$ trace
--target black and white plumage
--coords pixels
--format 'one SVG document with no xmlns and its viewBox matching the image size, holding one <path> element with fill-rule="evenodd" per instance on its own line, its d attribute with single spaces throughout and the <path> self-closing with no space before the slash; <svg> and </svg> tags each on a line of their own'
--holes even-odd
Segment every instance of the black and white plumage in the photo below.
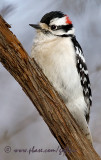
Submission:
<svg viewBox="0 0 101 160">
<path fill-rule="evenodd" d="M 74 34 L 74 28 L 72 23 L 68 16 L 59 11 L 52 11 L 52 12 L 45 14 L 42 18 L 39 24 L 35 25 L 36 24 L 29 24 L 37 30 L 36 38 L 34 39 L 34 43 L 32 47 L 31 55 L 39 65 L 42 69 L 44 73 L 47 77 L 58 93 L 61 97 L 71 113 L 82 130 L 89 140 L 92 141 L 92 140 L 88 126 L 89 117 L 90 111 L 90 107 L 92 102 L 91 97 L 91 91 L 89 77 L 87 68 L 82 50 Z"/>
<path fill-rule="evenodd" d="M 83 93 L 87 106 L 90 112 L 90 107 L 92 104 L 92 97 L 91 86 L 90 82 L 89 77 L 87 66 L 85 60 L 82 49 L 80 45 L 77 41 L 75 36 L 73 36 L 72 39 L 72 41 L 74 45 L 76 56 L 76 64 L 78 72 L 80 76 L 81 84 L 83 89 Z M 87 113 L 85 113 L 85 116 L 88 123 L 89 121 L 89 114 Z"/>
</svg>

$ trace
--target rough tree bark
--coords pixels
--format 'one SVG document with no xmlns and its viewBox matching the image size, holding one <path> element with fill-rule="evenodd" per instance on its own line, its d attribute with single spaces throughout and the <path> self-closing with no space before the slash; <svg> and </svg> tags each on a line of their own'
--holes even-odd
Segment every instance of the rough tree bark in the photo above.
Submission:
<svg viewBox="0 0 101 160">
<path fill-rule="evenodd" d="M 25 92 L 41 115 L 48 126 L 50 130 L 61 146 L 64 149 L 65 153 L 69 160 L 100 160 L 100 158 L 95 151 L 91 145 L 83 134 L 78 126 L 61 99 L 59 97 L 57 93 L 53 88 L 46 77 L 44 75 L 41 70 L 33 59 L 31 59 L 23 48 L 21 44 L 15 36 L 9 29 L 10 25 L 5 22 L 1 16 L 0 18 L 0 60 L 3 65 L 17 81 Z"/>
</svg>

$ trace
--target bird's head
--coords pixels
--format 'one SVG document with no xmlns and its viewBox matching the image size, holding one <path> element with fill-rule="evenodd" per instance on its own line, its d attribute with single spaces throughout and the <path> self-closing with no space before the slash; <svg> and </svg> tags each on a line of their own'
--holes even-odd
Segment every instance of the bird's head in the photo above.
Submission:
<svg viewBox="0 0 101 160">
<path fill-rule="evenodd" d="M 49 35 L 47 36 L 51 35 L 63 37 L 68 37 L 70 35 L 74 35 L 74 30 L 72 22 L 67 15 L 66 15 L 59 11 L 53 11 L 51 12 L 50 12 L 44 15 L 41 20 L 39 24 L 30 24 L 30 26 L 34 27 L 34 28 L 38 30 L 36 31 L 42 32 L 44 34 Z"/>
</svg>

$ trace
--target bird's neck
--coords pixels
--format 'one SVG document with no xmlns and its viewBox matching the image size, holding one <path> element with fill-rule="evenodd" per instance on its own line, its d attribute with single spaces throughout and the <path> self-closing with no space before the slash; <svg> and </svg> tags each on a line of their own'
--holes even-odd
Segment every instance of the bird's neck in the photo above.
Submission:
<svg viewBox="0 0 101 160">
<path fill-rule="evenodd" d="M 57 40 L 59 38 L 68 38 L 76 36 L 72 33 L 71 32 L 67 34 L 64 33 L 63 35 L 57 35 L 49 34 L 45 34 L 41 32 L 37 32 L 36 36 L 34 40 L 34 43 L 40 44 L 41 43 L 45 43 L 46 41 L 46 43 Z"/>
<path fill-rule="evenodd" d="M 58 38 L 58 37 L 51 34 L 45 34 L 41 32 L 37 32 L 36 36 L 34 40 L 34 43 L 40 43 L 38 44 L 43 43 L 47 42 L 47 43 L 54 40 Z"/>
</svg>

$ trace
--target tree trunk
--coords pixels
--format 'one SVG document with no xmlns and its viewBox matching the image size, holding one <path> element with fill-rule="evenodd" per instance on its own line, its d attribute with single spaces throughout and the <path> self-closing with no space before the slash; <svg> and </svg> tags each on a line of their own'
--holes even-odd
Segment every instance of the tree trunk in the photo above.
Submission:
<svg viewBox="0 0 101 160">
<path fill-rule="evenodd" d="M 10 25 L 5 22 L 1 16 L 0 18 L 0 60 L 3 65 L 10 73 L 16 80 L 20 85 L 28 97 L 29 97 L 33 104 L 39 112 L 48 126 L 50 130 L 61 146 L 62 148 L 69 160 L 100 160 L 100 158 L 95 151 L 91 145 L 83 134 L 65 105 L 61 99 L 59 97 L 56 91 L 55 91 L 50 83 L 34 60 L 35 59 L 31 59 L 23 48 L 21 44 L 15 36 L 9 29 Z"/>
</svg>

